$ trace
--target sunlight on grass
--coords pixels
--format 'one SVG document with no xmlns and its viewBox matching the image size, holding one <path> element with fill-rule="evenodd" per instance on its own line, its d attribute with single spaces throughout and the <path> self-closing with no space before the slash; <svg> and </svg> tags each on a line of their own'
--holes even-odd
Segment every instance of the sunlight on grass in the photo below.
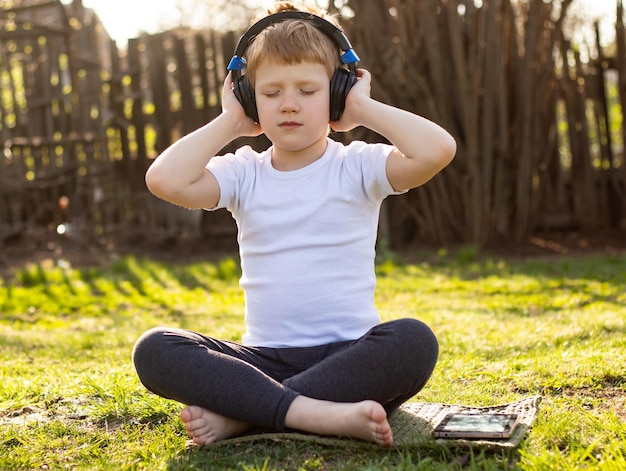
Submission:
<svg viewBox="0 0 626 471">
<path fill-rule="evenodd" d="M 626 256 L 522 261 L 482 260 L 470 252 L 453 260 L 443 256 L 435 263 L 402 264 L 389 255 L 377 265 L 378 283 L 376 302 L 382 318 L 417 317 L 431 325 L 440 340 L 440 361 L 430 382 L 416 399 L 421 401 L 493 405 L 540 393 L 543 399 L 538 420 L 518 451 L 508 454 L 463 454 L 445 447 L 389 451 L 365 445 L 355 448 L 312 447 L 296 443 L 266 444 L 253 447 L 185 451 L 186 433 L 177 416 L 181 405 L 149 394 L 135 376 L 130 357 L 133 343 L 142 332 L 155 325 L 170 325 L 202 331 L 221 338 L 239 340 L 243 332 L 243 295 L 237 283 L 240 275 L 237 259 L 176 264 L 129 256 L 121 257 L 106 266 L 75 269 L 64 261 L 28 265 L 0 280 L 0 469 L 143 469 L 332 470 L 559 469 L 626 469 L 626 378 Z"/>
</svg>

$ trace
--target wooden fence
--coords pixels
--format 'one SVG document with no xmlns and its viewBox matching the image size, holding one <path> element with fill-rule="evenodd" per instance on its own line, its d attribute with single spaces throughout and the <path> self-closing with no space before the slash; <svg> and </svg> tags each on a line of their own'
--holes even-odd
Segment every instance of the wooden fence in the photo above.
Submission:
<svg viewBox="0 0 626 471">
<path fill-rule="evenodd" d="M 569 40 L 566 26 L 570 1 L 564 0 L 560 13 L 543 1 L 484 0 L 479 8 L 473 1 L 451 0 L 402 1 L 398 0 L 363 0 L 348 2 L 355 15 L 343 24 L 363 63 L 373 74 L 373 97 L 421 114 L 441 123 L 455 135 L 459 146 L 455 162 L 427 185 L 385 203 L 380 230 L 396 249 L 421 241 L 441 243 L 470 242 L 483 246 L 505 239 L 518 241 L 539 230 L 626 230 L 626 171 L 622 109 L 626 109 L 626 46 L 622 1 L 617 0 L 616 49 L 609 55 L 597 44 L 591 44 L 589 60 Z M 178 30 L 132 39 L 119 51 L 94 16 L 77 1 L 66 7 L 57 0 L 13 0 L 0 7 L 0 171 L 0 246 L 23 237 L 37 237 L 55 230 L 86 241 L 101 237 L 138 242 L 196 237 L 215 242 L 225 236 L 231 240 L 235 229 L 229 214 L 182 210 L 158 200 L 147 192 L 143 177 L 153 158 L 173 141 L 216 116 L 220 110 L 220 92 L 226 66 L 239 34 Z M 366 129 L 358 129 L 338 139 L 381 139 Z M 232 143 L 231 149 L 245 141 L 260 149 L 268 145 L 264 137 Z"/>
</svg>

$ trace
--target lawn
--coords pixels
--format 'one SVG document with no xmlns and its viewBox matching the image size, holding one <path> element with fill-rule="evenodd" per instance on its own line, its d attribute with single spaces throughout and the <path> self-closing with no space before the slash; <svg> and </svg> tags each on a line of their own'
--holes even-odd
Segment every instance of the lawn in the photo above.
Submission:
<svg viewBox="0 0 626 471">
<path fill-rule="evenodd" d="M 242 294 L 238 286 L 239 267 L 235 259 L 174 263 L 124 255 L 90 267 L 74 267 L 64 260 L 46 261 L 24 266 L 0 278 L 0 469 L 179 470 L 401 470 L 496 469 L 509 470 L 626 469 L 626 255 L 508 261 L 465 253 L 464 257 L 443 254 L 427 262 L 402 263 L 389 256 L 377 265 L 379 280 L 376 302 L 384 320 L 416 316 L 432 326 L 441 343 L 440 361 L 429 384 L 416 400 L 490 406 L 538 394 L 543 396 L 538 419 L 518 450 L 500 453 L 473 453 L 440 445 L 388 450 L 357 442 L 339 448 L 291 441 L 217 447 L 213 449 L 186 449 L 186 432 L 177 416 L 181 405 L 147 393 L 136 379 L 130 360 L 131 347 L 141 332 L 155 325 L 166 324 L 203 331 L 217 337 L 238 340 L 242 333 Z"/>
</svg>

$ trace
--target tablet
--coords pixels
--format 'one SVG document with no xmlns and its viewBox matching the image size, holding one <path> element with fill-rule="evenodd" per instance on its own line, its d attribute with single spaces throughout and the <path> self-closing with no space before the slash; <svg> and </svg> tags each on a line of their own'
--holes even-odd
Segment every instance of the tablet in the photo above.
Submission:
<svg viewBox="0 0 626 471">
<path fill-rule="evenodd" d="M 478 413 L 451 413 L 446 415 L 440 423 L 435 428 L 433 432 L 435 437 L 440 438 L 509 438 L 513 432 L 518 423 L 518 414 Z"/>
</svg>

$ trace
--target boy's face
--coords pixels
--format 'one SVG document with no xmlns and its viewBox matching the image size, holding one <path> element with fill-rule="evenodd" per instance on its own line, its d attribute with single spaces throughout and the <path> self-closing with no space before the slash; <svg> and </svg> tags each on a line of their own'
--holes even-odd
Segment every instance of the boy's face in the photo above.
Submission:
<svg viewBox="0 0 626 471">
<path fill-rule="evenodd" d="M 255 94 L 260 124 L 263 131 L 276 148 L 292 152 L 298 152 L 318 145 L 325 149 L 328 130 L 330 107 L 330 80 L 323 64 L 307 62 L 289 65 L 264 60 L 257 68 L 255 76 Z"/>
</svg>

